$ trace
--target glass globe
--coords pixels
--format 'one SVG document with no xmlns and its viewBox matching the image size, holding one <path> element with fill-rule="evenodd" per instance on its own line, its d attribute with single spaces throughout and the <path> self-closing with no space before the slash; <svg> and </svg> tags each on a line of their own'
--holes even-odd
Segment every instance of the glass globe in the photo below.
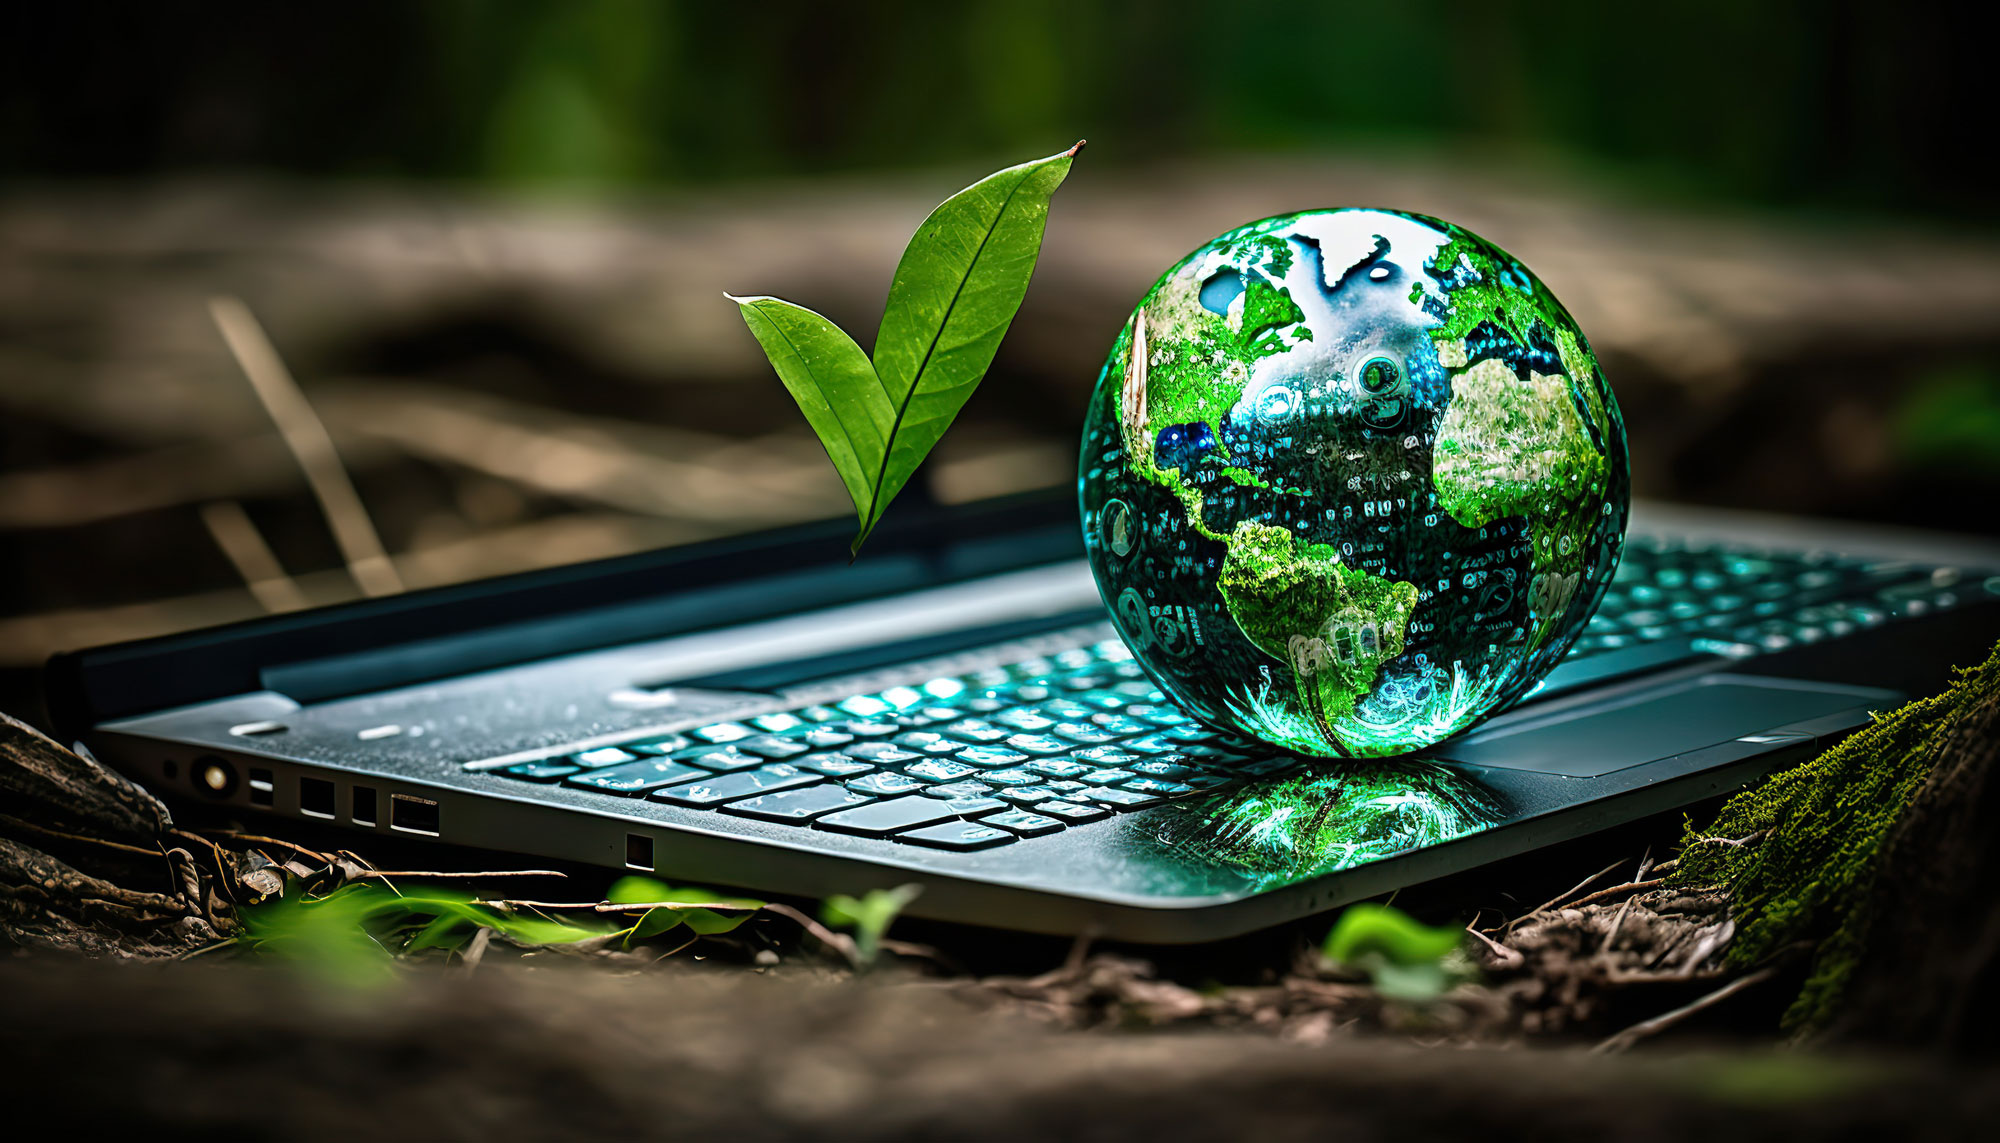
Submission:
<svg viewBox="0 0 2000 1143">
<path fill-rule="evenodd" d="M 1088 556 L 1119 633 L 1159 686 L 1198 719 L 1296 752 L 1324 756 L 1382 756 L 1419 749 L 1461 731 L 1526 694 L 1564 654 L 1593 613 L 1620 556 L 1630 497 L 1625 430 L 1613 395 L 1580 329 L 1547 288 L 1517 260 L 1474 234 L 1434 218 L 1388 210 L 1336 209 L 1273 217 L 1227 232 L 1193 252 L 1157 280 L 1117 337 L 1098 379 L 1083 433 L 1078 484 Z"/>
</svg>

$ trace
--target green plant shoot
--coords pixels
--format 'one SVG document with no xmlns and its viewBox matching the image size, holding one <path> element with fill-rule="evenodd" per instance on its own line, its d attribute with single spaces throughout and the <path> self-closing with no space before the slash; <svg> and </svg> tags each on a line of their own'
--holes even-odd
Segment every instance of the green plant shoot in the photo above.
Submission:
<svg viewBox="0 0 2000 1143">
<path fill-rule="evenodd" d="M 730 932 L 750 919 L 764 903 L 753 899 L 730 897 L 691 887 L 673 887 L 655 879 L 641 876 L 625 876 L 614 883 L 605 899 L 612 904 L 659 904 L 643 913 L 623 932 L 623 941 L 626 947 L 685 925 L 692 935 L 705 936 Z M 728 912 L 700 907 L 707 905 L 730 906 Z"/>
<path fill-rule="evenodd" d="M 320 974 L 346 983 L 363 984 L 385 977 L 392 959 L 432 949 L 461 950 L 480 929 L 488 929 L 517 943 L 527 945 L 565 944 L 592 938 L 607 931 L 602 921 L 577 923 L 501 910 L 457 889 L 422 888 L 396 891 L 378 883 L 350 883 L 322 896 L 291 895 L 243 909 L 244 942 L 258 951 L 298 961 Z"/>
<path fill-rule="evenodd" d="M 1468 974 L 1452 963 L 1464 937 L 1462 929 L 1428 927 L 1389 905 L 1361 902 L 1344 911 L 1324 942 L 1323 955 L 1337 964 L 1367 973 L 1378 992 L 1392 999 L 1420 1001 L 1436 998 Z"/>
<path fill-rule="evenodd" d="M 863 965 L 872 963 L 879 950 L 881 939 L 904 908 L 919 895 L 922 886 L 910 884 L 887 890 L 871 890 L 859 899 L 845 895 L 835 895 L 822 903 L 821 920 L 830 926 L 854 930 L 856 959 Z"/>
<path fill-rule="evenodd" d="M 883 513 L 947 429 L 986 372 L 1023 299 L 1043 241 L 1050 202 L 1083 142 L 1061 153 L 999 171 L 955 194 L 932 212 L 906 246 L 891 287 L 871 358 L 842 330 L 820 314 L 772 296 L 730 297 L 823 445 L 856 507 L 859 528 L 849 550 L 856 556 Z"/>
</svg>

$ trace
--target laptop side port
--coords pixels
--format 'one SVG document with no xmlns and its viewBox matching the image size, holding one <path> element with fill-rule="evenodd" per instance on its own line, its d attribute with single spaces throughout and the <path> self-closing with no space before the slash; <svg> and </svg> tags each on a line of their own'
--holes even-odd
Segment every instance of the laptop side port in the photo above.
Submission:
<svg viewBox="0 0 2000 1143">
<path fill-rule="evenodd" d="M 378 801 L 377 792 L 373 787 L 356 785 L 351 792 L 351 807 L 350 820 L 354 825 L 373 827 L 378 823 Z"/>
<path fill-rule="evenodd" d="M 625 863 L 628 868 L 644 870 L 650 872 L 655 870 L 654 843 L 652 837 L 636 834 L 627 834 L 625 846 Z"/>
<path fill-rule="evenodd" d="M 301 813 L 309 816 L 330 819 L 336 818 L 336 790 L 333 782 L 325 779 L 301 777 L 299 791 L 299 804 Z"/>
<path fill-rule="evenodd" d="M 249 800 L 254 805 L 268 807 L 274 805 L 275 793 L 275 784 L 272 770 L 261 768 L 251 768 L 248 773 Z"/>
<path fill-rule="evenodd" d="M 238 777 L 234 767 L 230 763 L 216 755 L 205 755 L 196 759 L 190 770 L 190 776 L 196 789 L 202 793 L 217 800 L 226 799 L 234 793 L 238 784 Z"/>
<path fill-rule="evenodd" d="M 440 820 L 439 805 L 435 800 L 397 793 L 391 795 L 391 827 L 395 830 L 432 836 L 440 835 Z"/>
</svg>

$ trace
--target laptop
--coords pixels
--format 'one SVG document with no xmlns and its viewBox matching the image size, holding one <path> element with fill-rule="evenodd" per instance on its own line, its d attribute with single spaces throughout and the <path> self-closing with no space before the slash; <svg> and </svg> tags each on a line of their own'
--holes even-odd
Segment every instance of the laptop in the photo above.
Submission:
<svg viewBox="0 0 2000 1143">
<path fill-rule="evenodd" d="M 955 507 L 901 504 L 849 567 L 846 523 L 834 522 L 419 592 L 61 655 L 48 665 L 50 716 L 62 735 L 167 797 L 386 834 L 806 898 L 919 882 L 911 914 L 980 925 L 1161 943 L 1213 940 L 1297 918 L 1720 795 L 1822 750 L 1909 696 L 1933 691 L 2000 640 L 2000 545 L 1974 539 L 1635 503 L 1630 541 L 1600 613 L 1541 687 L 1503 714 L 1417 755 L 1358 763 L 1302 759 L 1198 725 L 1170 703 L 1115 637 L 1082 553 L 1073 498 L 1035 495 Z"/>
</svg>

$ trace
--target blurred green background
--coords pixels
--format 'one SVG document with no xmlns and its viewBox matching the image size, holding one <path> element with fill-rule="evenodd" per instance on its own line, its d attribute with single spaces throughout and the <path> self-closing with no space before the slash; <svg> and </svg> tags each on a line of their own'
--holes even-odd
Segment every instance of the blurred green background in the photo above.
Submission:
<svg viewBox="0 0 2000 1143">
<path fill-rule="evenodd" d="M 719 4 L 599 0 L 426 0 L 409 3 L 13 6 L 5 17 L 8 64 L 0 75 L 1 172 L 17 175 L 110 175 L 215 168 L 565 184 L 675 183 L 918 166 L 961 158 L 1038 153 L 1082 130 L 1099 137 L 1093 164 L 1356 142 L 1496 148 L 1611 168 L 1666 192 L 1820 207 L 1912 210 L 1986 219 L 1993 197 L 1968 152 L 1987 94 L 1988 45 L 1945 6 L 1830 0 L 1702 0 L 1672 5 L 1423 0 L 1401 3 L 1200 3 L 1129 0 Z"/>
<path fill-rule="evenodd" d="M 898 251 L 932 204 L 993 168 L 1092 140 L 1054 207 L 1041 267 L 988 379 L 927 465 L 921 489 L 946 502 L 1072 481 L 1080 411 L 1112 335 L 1153 277 L 1211 235 L 1264 214 L 1345 203 L 1395 206 L 1452 217 L 1522 256 L 1574 311 L 1604 362 L 1632 430 L 1635 491 L 1654 498 L 2000 533 L 2000 467 L 2000 241 L 1979 130 L 1993 119 L 1988 41 L 1946 6 L 1781 0 L 1614 6 L 1576 2 L 1198 3 L 1125 0 L 729 4 L 626 0 L 8 5 L 0 20 L 0 709 L 32 710 L 35 668 L 50 652 L 355 597 L 360 584 L 212 320 L 210 297 L 235 296 L 258 318 L 332 437 L 402 585 L 417 588 L 845 513 L 837 479 L 720 291 L 773 292 L 813 306 L 869 342 Z"/>
</svg>

